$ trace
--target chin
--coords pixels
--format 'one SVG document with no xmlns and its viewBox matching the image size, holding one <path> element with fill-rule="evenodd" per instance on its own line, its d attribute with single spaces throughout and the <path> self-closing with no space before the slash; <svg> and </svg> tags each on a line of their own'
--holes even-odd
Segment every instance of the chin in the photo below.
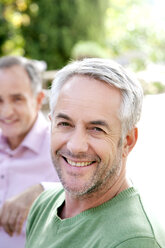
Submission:
<svg viewBox="0 0 165 248">
<path fill-rule="evenodd" d="M 86 184 L 80 185 L 75 184 L 74 186 L 72 181 L 71 183 L 73 184 L 69 185 L 67 184 L 62 182 L 64 188 L 71 196 L 79 198 L 77 197 L 89 197 L 93 193 L 97 191 L 99 186 L 97 185 L 88 185 Z"/>
</svg>

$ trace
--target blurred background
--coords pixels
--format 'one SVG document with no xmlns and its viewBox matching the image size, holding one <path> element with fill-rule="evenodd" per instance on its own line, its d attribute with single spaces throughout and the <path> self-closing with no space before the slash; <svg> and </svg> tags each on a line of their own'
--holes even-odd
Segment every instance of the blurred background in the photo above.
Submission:
<svg viewBox="0 0 165 248">
<path fill-rule="evenodd" d="M 54 76 L 54 71 L 60 68 L 73 59 L 80 59 L 84 57 L 108 57 L 113 59 L 137 73 L 137 75 L 143 86 L 145 94 L 153 94 L 160 93 L 165 91 L 165 85 L 164 81 L 165 75 L 165 13 L 164 15 L 165 4 L 164 0 L 68 0 L 0 0 L 0 56 L 11 54 L 25 56 L 32 59 L 43 61 L 43 68 L 48 71 L 42 76 L 47 85 L 51 81 Z"/>
<path fill-rule="evenodd" d="M 139 139 L 137 144 L 128 161 L 128 171 L 135 184 L 139 189 L 144 197 L 148 202 L 150 207 L 154 209 L 156 214 L 165 225 L 165 199 L 164 195 L 165 185 L 165 148 L 164 144 L 165 136 L 165 117 L 164 117 L 165 95 L 165 0 L 159 0 L 66 0 L 0 0 L 0 56 L 12 54 L 24 56 L 34 60 L 42 71 L 43 85 L 47 93 L 49 88 L 57 70 L 73 59 L 80 59 L 84 57 L 102 57 L 114 59 L 125 67 L 135 72 L 143 87 L 145 95 L 143 111 L 141 120 L 139 124 Z M 42 109 L 46 113 L 49 111 L 47 98 Z"/>
</svg>

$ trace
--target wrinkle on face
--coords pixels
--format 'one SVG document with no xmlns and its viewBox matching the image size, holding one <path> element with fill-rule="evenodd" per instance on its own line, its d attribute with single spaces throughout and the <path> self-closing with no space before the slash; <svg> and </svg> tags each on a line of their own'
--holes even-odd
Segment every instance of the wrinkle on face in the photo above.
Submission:
<svg viewBox="0 0 165 248">
<path fill-rule="evenodd" d="M 85 194 L 100 189 L 106 188 L 105 190 L 109 188 L 120 174 L 122 163 L 122 151 L 121 138 L 121 123 L 118 117 L 118 115 L 121 103 L 121 95 L 119 90 L 104 83 L 97 80 L 82 76 L 74 76 L 65 83 L 61 90 L 54 110 L 54 114 L 52 117 L 52 155 L 56 169 L 59 171 L 64 187 L 73 194 Z M 88 161 L 89 156 L 98 157 L 100 161 L 94 164 L 78 170 L 73 168 L 67 167 L 66 161 L 63 161 L 62 154 L 65 155 L 72 154 L 71 159 L 79 161 L 80 157 L 85 160 L 85 155 Z M 87 146 L 83 146 L 86 142 Z"/>
</svg>

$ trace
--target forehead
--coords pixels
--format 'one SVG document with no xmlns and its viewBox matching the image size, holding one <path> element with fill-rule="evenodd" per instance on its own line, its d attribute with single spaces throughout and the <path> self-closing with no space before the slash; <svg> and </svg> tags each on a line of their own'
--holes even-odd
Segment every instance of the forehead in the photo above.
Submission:
<svg viewBox="0 0 165 248">
<path fill-rule="evenodd" d="M 78 76 L 76 75 L 71 78 L 65 83 L 60 92 L 55 109 L 55 111 L 63 111 L 66 115 L 70 113 L 74 115 L 76 114 L 85 117 L 89 117 L 94 115 L 94 117 L 98 118 L 102 116 L 107 116 L 109 115 L 117 117 L 121 102 L 121 94 L 119 90 L 111 86 L 106 83 L 99 80 L 94 79 L 87 76 Z"/>
<path fill-rule="evenodd" d="M 0 68 L 0 95 L 3 93 L 13 94 L 18 93 L 31 92 L 31 83 L 27 73 L 24 68 L 18 65 L 15 65 L 8 68 Z"/>
</svg>

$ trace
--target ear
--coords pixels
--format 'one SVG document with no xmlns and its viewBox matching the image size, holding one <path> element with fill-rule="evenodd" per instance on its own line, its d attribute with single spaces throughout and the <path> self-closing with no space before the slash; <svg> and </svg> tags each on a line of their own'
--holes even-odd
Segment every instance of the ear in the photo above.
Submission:
<svg viewBox="0 0 165 248">
<path fill-rule="evenodd" d="M 45 96 L 44 92 L 42 91 L 38 93 L 37 96 L 37 109 L 40 110 L 42 105 L 43 100 Z"/>
<path fill-rule="evenodd" d="M 130 131 L 129 131 L 124 140 L 123 145 L 123 157 L 127 157 L 128 155 L 135 145 L 137 141 L 138 135 L 138 129 L 139 128 L 135 127 Z"/>
</svg>

